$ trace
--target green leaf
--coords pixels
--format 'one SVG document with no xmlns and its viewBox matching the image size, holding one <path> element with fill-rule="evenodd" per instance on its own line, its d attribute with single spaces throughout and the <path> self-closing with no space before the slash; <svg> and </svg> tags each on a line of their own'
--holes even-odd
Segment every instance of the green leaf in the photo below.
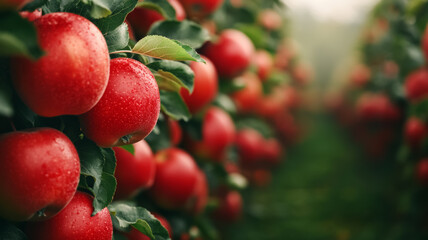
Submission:
<svg viewBox="0 0 428 240">
<path fill-rule="evenodd" d="M 83 139 L 75 144 L 81 163 L 81 176 L 79 184 L 79 187 L 90 192 L 94 195 L 94 199 L 93 203 L 94 209 L 93 215 L 105 208 L 111 203 L 115 192 L 117 183 L 114 174 L 116 163 L 115 155 L 112 149 L 103 149 L 99 147 L 93 142 L 87 139 Z"/>
<path fill-rule="evenodd" d="M 121 148 L 122 148 L 134 155 L 135 150 L 133 145 L 131 144 L 127 145 L 122 145 Z"/>
<path fill-rule="evenodd" d="M 5 239 L 5 240 L 9 239 L 18 240 L 26 240 L 28 239 L 26 235 L 24 234 L 22 230 L 21 230 L 17 227 L 16 226 L 6 222 L 0 221 L 0 239 Z"/>
<path fill-rule="evenodd" d="M 168 60 L 185 61 L 189 60 L 192 61 L 205 62 L 195 50 L 190 47 L 179 42 L 174 40 L 169 39 L 165 37 L 156 35 L 151 35 L 145 37 L 138 41 L 132 50 L 132 52 L 156 58 Z"/>
<path fill-rule="evenodd" d="M 191 115 L 185 103 L 179 94 L 180 93 L 160 90 L 161 108 L 162 111 L 170 117 L 175 120 L 182 120 L 187 121 L 190 119 Z"/>
<path fill-rule="evenodd" d="M 13 11 L 9 12 L 2 12 L 0 15 L 0 56 L 4 56 L 21 55 L 29 57 L 36 59 L 42 56 L 43 52 L 38 43 L 36 30 L 33 24 L 27 20 L 21 17 L 18 12 Z"/>
<path fill-rule="evenodd" d="M 208 31 L 200 26 L 200 25 L 194 22 L 186 20 L 182 21 L 170 20 L 166 20 L 164 21 L 160 21 L 153 24 L 148 33 L 148 35 L 158 35 L 166 37 L 172 39 L 177 40 L 191 47 L 196 49 L 201 47 L 204 43 L 210 39 L 210 35 Z"/>
<path fill-rule="evenodd" d="M 162 225 L 150 212 L 145 209 L 141 207 L 134 206 L 131 204 L 124 202 L 115 202 L 108 207 L 111 213 L 114 227 L 119 230 L 128 229 L 132 226 L 139 231 L 152 239 L 161 240 L 166 240 L 170 239 L 168 232 Z"/>
<path fill-rule="evenodd" d="M 25 5 L 22 9 L 22 11 L 28 11 L 32 12 L 41 7 L 48 1 L 46 0 L 34 0 Z"/>
<path fill-rule="evenodd" d="M 105 18 L 106 17 L 112 14 L 112 12 L 108 6 L 101 0 L 92 0 L 93 5 L 91 10 L 90 15 L 95 19 Z"/>
<path fill-rule="evenodd" d="M 101 2 L 105 3 L 105 6 L 109 8 L 112 13 L 106 17 L 98 19 L 92 19 L 95 25 L 97 25 L 101 32 L 106 33 L 114 30 L 121 25 L 124 21 L 129 12 L 131 12 L 135 7 L 138 1 L 136 0 L 98 0 L 97 3 Z"/>
<path fill-rule="evenodd" d="M 176 18 L 176 14 L 175 10 L 170 3 L 166 0 L 144 0 L 146 1 L 142 1 L 137 4 L 137 7 L 142 7 L 154 10 L 160 13 L 167 19 L 174 19 Z"/>
<path fill-rule="evenodd" d="M 150 69 L 152 69 L 157 82 L 160 89 L 172 91 L 179 91 L 183 87 L 187 89 L 191 92 L 193 91 L 194 83 L 194 73 L 191 68 L 187 65 L 183 63 L 174 61 L 165 60 L 161 61 L 156 61 L 151 63 L 147 65 Z"/>
<path fill-rule="evenodd" d="M 168 119 L 166 118 L 164 114 L 160 114 L 155 128 L 158 130 L 156 131 L 152 131 L 145 139 L 150 146 L 154 153 L 162 149 L 169 148 L 171 145 L 170 131 L 168 123 Z"/>
<path fill-rule="evenodd" d="M 6 83 L 5 79 L 0 79 L 0 116 L 11 117 L 13 116 L 14 112 L 12 98 L 12 89 L 10 85 Z"/>
<path fill-rule="evenodd" d="M 105 38 L 108 46 L 109 52 L 111 52 L 123 49 L 127 47 L 128 46 L 129 38 L 128 27 L 126 23 L 123 23 L 118 27 L 114 30 L 105 34 L 104 35 Z"/>
</svg>

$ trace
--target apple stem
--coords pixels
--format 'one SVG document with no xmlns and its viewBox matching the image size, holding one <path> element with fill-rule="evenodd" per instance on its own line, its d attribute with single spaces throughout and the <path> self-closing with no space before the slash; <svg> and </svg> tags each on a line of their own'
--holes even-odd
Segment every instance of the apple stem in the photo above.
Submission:
<svg viewBox="0 0 428 240">
<path fill-rule="evenodd" d="M 112 52 L 109 54 L 113 54 L 126 53 L 135 53 L 131 50 L 121 50 L 119 51 Z"/>
</svg>

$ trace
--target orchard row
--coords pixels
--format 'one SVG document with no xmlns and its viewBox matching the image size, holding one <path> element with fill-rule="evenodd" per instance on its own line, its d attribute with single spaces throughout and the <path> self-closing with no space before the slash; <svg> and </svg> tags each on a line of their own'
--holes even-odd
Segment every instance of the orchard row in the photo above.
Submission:
<svg viewBox="0 0 428 240">
<path fill-rule="evenodd" d="M 390 236 L 395 239 L 426 239 L 428 212 L 426 205 L 428 194 L 426 187 L 428 182 L 428 147 L 427 142 L 428 130 L 427 126 L 428 108 L 428 70 L 426 65 L 428 58 L 428 37 L 426 11 L 428 7 L 427 3 L 423 1 L 413 1 L 383 0 L 373 10 L 361 37 L 356 62 L 352 67 L 348 78 L 342 83 L 336 85 L 337 89 L 327 98 L 327 105 L 342 125 L 349 129 L 357 143 L 362 146 L 373 165 L 382 168 L 384 172 L 391 172 L 383 176 L 391 179 L 390 183 L 393 188 L 390 192 L 392 221 L 389 226 L 400 224 L 400 230 L 395 231 L 391 230 Z"/>
<path fill-rule="evenodd" d="M 218 226 L 239 220 L 244 213 L 241 192 L 248 186 L 264 186 L 269 183 L 273 169 L 284 159 L 285 147 L 297 142 L 301 135 L 296 119 L 302 106 L 301 91 L 311 78 L 308 70 L 299 61 L 296 51 L 287 35 L 285 9 L 280 1 L 221 1 L 158 0 L 92 1 L 1 1 L 0 31 L 9 36 L 0 45 L 2 49 L 0 83 L 0 119 L 1 123 L 0 150 L 2 168 L 0 172 L 0 238 L 29 239 L 176 239 L 222 239 Z"/>
</svg>

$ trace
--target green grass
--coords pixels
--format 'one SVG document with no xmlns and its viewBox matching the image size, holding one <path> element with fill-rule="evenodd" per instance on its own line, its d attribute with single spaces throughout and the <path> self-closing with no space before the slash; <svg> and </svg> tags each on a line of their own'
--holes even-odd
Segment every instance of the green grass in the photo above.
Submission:
<svg viewBox="0 0 428 240">
<path fill-rule="evenodd" d="M 244 192 L 245 206 L 245 217 L 242 222 L 229 226 L 225 230 L 223 238 L 237 240 L 241 239 L 252 240 L 286 239 L 291 240 L 316 240 L 333 239 L 344 240 L 351 239 L 360 240 L 400 239 L 398 238 L 388 238 L 386 234 L 395 232 L 391 208 L 394 206 L 394 198 L 390 196 L 394 188 L 389 182 L 391 170 L 383 164 L 368 162 L 364 157 L 360 150 L 344 131 L 328 116 L 324 114 L 311 116 L 306 137 L 301 143 L 287 150 L 286 160 L 281 167 L 274 172 L 272 184 L 264 189 L 251 189 Z"/>
</svg>

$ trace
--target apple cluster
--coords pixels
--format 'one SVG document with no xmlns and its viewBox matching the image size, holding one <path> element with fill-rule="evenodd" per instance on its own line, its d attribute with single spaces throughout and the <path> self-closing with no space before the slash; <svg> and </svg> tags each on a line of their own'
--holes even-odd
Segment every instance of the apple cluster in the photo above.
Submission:
<svg viewBox="0 0 428 240">
<path fill-rule="evenodd" d="M 345 127 L 351 134 L 356 143 L 364 149 L 368 159 L 382 167 L 383 170 L 396 169 L 392 175 L 394 182 L 389 183 L 393 186 L 406 186 L 394 192 L 395 206 L 398 215 L 403 216 L 407 219 L 417 219 L 421 222 L 426 222 L 426 216 L 425 195 L 428 177 L 428 144 L 427 120 L 428 86 L 428 72 L 426 64 L 428 59 L 428 33 L 426 15 L 427 2 L 409 1 L 405 3 L 400 1 L 381 1 L 375 8 L 363 32 L 359 43 L 360 47 L 354 62 L 349 68 L 349 75 L 343 77 L 341 83 L 336 85 L 326 98 L 326 105 L 341 125 Z M 411 230 L 404 227 L 402 238 L 407 233 L 418 236 L 427 229 L 423 227 L 416 227 Z M 409 200 L 407 209 L 399 210 L 401 205 L 400 200 L 405 198 Z"/>
<path fill-rule="evenodd" d="M 0 9 L 19 30 L 9 33 L 15 37 L 27 36 L 19 42 L 0 43 L 0 48 L 11 49 L 0 59 L 1 69 L 0 97 L 8 100 L 6 105 L 0 107 L 0 156 L 0 223 L 5 223 L 8 231 L 30 239 L 99 240 L 122 239 L 222 239 L 218 226 L 238 221 L 245 213 L 243 193 L 249 185 L 263 187 L 270 183 L 272 173 L 285 157 L 285 148 L 299 141 L 302 135 L 298 122 L 298 114 L 304 107 L 301 94 L 310 81 L 311 73 L 307 66 L 301 63 L 292 41 L 286 37 L 282 3 L 255 0 L 250 2 L 214 0 L 127 0 L 112 6 L 111 1 L 0 1 Z M 250 15 L 249 19 L 241 19 L 242 14 Z M 0 229 L 0 239 L 5 233 Z"/>
</svg>

